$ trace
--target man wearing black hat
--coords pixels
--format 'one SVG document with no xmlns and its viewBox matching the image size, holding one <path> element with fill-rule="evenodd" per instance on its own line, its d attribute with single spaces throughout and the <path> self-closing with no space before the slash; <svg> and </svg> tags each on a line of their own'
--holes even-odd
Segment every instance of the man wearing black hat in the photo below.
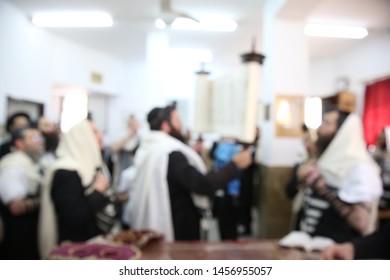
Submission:
<svg viewBox="0 0 390 280">
<path fill-rule="evenodd" d="M 31 120 L 29 115 L 27 113 L 23 112 L 16 112 L 8 117 L 6 125 L 6 131 L 10 134 L 15 130 L 19 128 L 25 127 L 31 124 Z M 12 142 L 8 139 L 1 144 L 0 149 L 0 159 L 5 155 L 11 152 Z"/>
<path fill-rule="evenodd" d="M 151 229 L 163 233 L 166 241 L 183 240 L 200 240 L 200 220 L 202 211 L 209 211 L 208 196 L 212 195 L 216 189 L 224 187 L 230 181 L 239 175 L 239 169 L 245 168 L 251 163 L 252 159 L 250 151 L 246 150 L 240 152 L 233 158 L 232 162 L 216 172 L 207 174 L 207 170 L 203 161 L 195 151 L 183 143 L 184 138 L 181 134 L 181 122 L 174 105 L 163 108 L 155 108 L 148 114 L 147 119 L 151 130 L 150 134 L 144 137 L 136 154 L 132 180 L 130 188 L 130 200 L 126 210 L 128 221 L 132 228 L 139 229 Z"/>
</svg>

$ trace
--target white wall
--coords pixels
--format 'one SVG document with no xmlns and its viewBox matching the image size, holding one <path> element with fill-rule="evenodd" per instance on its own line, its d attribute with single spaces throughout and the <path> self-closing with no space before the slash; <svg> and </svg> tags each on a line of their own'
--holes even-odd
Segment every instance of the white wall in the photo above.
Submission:
<svg viewBox="0 0 390 280">
<path fill-rule="evenodd" d="M 324 96 L 329 95 L 334 92 L 335 88 L 335 80 L 336 64 L 336 60 L 332 57 L 333 58 L 319 59 L 315 59 L 310 62 L 310 70 L 309 74 L 310 76 L 309 95 L 314 96 Z"/>
<path fill-rule="evenodd" d="M 110 95 L 115 95 L 122 94 L 125 83 L 125 63 L 122 61 L 107 54 L 83 46 L 58 36 L 51 35 L 51 54 L 50 61 L 52 74 L 51 78 L 53 83 L 60 85 L 76 85 L 85 87 L 90 91 L 104 93 Z M 92 71 L 101 74 L 103 78 L 101 84 L 92 82 L 91 77 Z"/>
<path fill-rule="evenodd" d="M 146 91 L 146 72 L 145 63 L 143 59 L 145 57 L 140 57 L 136 60 L 128 61 L 126 62 L 124 71 L 125 81 L 124 89 L 121 93 L 121 95 L 110 98 L 108 111 L 109 113 L 109 121 L 108 125 L 109 129 L 109 133 L 105 135 L 105 142 L 110 143 L 119 138 L 124 136 L 127 130 L 126 125 L 127 119 L 132 113 L 141 121 L 141 129 L 145 130 L 147 127 L 145 120 L 145 116 L 149 109 L 149 107 L 145 105 L 148 97 L 145 93 Z"/>
<path fill-rule="evenodd" d="M 46 107 L 49 106 L 51 85 L 50 82 L 50 59 L 51 55 L 50 46 L 50 35 L 46 32 L 33 27 L 17 8 L 5 1 L 0 1 L 0 36 L 1 40 L 0 47 L 0 123 L 4 124 L 6 116 L 6 97 L 11 96 L 15 98 L 24 99 L 45 103 Z"/>
<path fill-rule="evenodd" d="M 133 88 L 139 88 L 138 84 L 143 83 L 143 79 L 134 74 L 140 73 L 138 65 L 132 68 L 133 62 L 124 62 L 114 57 L 80 45 L 55 35 L 48 31 L 34 27 L 20 10 L 8 2 L 0 1 L 0 36 L 1 40 L 0 49 L 0 124 L 4 124 L 6 117 L 6 96 L 11 96 L 17 98 L 45 103 L 46 115 L 56 118 L 56 107 L 52 103 L 55 86 L 76 86 L 85 88 L 89 92 L 95 92 L 111 95 L 124 96 L 125 102 L 118 102 L 127 107 L 129 96 L 125 94 L 128 90 L 126 86 L 132 84 Z M 104 81 L 100 84 L 91 82 L 91 72 L 96 72 L 102 75 Z M 117 118 L 111 116 L 117 116 L 117 110 L 111 108 L 109 118 L 111 122 L 118 122 Z M 115 126 L 109 126 L 108 135 L 114 134 Z"/>
<path fill-rule="evenodd" d="M 261 135 L 259 159 L 262 163 L 268 166 L 292 166 L 297 160 L 299 154 L 302 153 L 302 140 L 298 137 L 276 137 L 275 126 L 275 100 L 277 95 L 307 95 L 309 86 L 308 78 L 309 58 L 309 53 L 307 39 L 302 33 L 303 23 L 296 21 L 277 19 L 276 14 L 279 9 L 284 3 L 284 1 L 274 1 L 268 0 L 265 8 L 264 20 L 263 43 L 264 53 L 266 57 L 263 70 L 261 97 L 262 105 L 271 104 L 270 120 L 262 122 L 261 129 Z"/>
<path fill-rule="evenodd" d="M 363 111 L 365 84 L 373 79 L 390 75 L 390 33 L 388 33 L 372 38 L 368 38 L 358 46 L 340 55 L 334 57 L 318 59 L 312 61 L 310 71 L 310 95 L 323 96 L 330 95 L 335 92 L 335 81 L 337 77 L 347 76 L 350 80 L 350 90 L 356 94 L 358 99 L 357 106 L 357 112 L 361 115 Z"/>
</svg>

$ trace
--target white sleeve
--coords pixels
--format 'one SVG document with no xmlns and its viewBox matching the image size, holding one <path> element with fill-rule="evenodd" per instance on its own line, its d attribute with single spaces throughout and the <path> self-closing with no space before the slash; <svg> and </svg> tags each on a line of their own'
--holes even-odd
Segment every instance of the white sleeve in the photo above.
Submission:
<svg viewBox="0 0 390 280">
<path fill-rule="evenodd" d="M 134 166 L 130 166 L 130 167 L 122 171 L 120 177 L 119 183 L 117 188 L 117 192 L 129 192 L 131 188 L 131 185 L 135 175 L 135 168 Z"/>
<path fill-rule="evenodd" d="M 348 203 L 370 202 L 378 199 L 382 195 L 383 189 L 381 180 L 380 176 L 372 167 L 372 166 L 366 163 L 360 163 L 348 172 L 345 178 L 342 182 L 340 190 L 338 195 L 340 199 Z"/>
<path fill-rule="evenodd" d="M 3 170 L 0 174 L 0 198 L 2 202 L 6 205 L 15 200 L 25 198 L 28 194 L 28 181 L 25 175 L 21 169 L 16 167 L 10 167 Z"/>
</svg>

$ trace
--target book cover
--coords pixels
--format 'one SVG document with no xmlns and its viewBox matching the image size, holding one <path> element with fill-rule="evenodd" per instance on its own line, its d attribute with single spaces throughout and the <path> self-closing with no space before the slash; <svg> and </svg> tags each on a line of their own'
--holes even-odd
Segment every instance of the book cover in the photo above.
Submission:
<svg viewBox="0 0 390 280">
<path fill-rule="evenodd" d="M 316 251 L 320 251 L 329 246 L 335 243 L 332 239 L 326 237 L 318 236 L 311 237 L 308 233 L 300 231 L 293 231 L 281 239 L 280 238 L 279 245 L 285 247 L 294 248 L 303 250 L 307 252 Z"/>
</svg>

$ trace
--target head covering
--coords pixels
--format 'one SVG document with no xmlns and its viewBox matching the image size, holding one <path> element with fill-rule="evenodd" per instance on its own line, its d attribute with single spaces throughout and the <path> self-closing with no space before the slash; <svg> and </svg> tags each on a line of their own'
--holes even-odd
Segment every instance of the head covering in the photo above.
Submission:
<svg viewBox="0 0 390 280">
<path fill-rule="evenodd" d="M 317 163 L 326 183 L 334 187 L 339 188 L 343 179 L 352 168 L 358 164 L 363 162 L 369 165 L 379 174 L 380 170 L 378 166 L 369 154 L 367 150 L 363 135 L 363 130 L 361 121 L 356 113 L 351 113 L 339 129 L 331 142 L 319 159 Z"/>
<path fill-rule="evenodd" d="M 147 120 L 150 126 L 150 127 L 157 126 L 158 126 L 158 124 L 162 122 L 164 113 L 164 109 L 159 107 L 155 107 L 157 108 L 153 108 L 147 115 Z"/>
<path fill-rule="evenodd" d="M 102 167 L 102 158 L 98 142 L 89 121 L 85 120 L 71 128 L 68 132 L 63 135 L 60 141 L 56 154 L 59 159 L 58 163 L 66 161 L 72 163 L 73 167 L 71 170 L 77 171 L 84 186 L 88 186 L 92 181 L 96 172 L 96 169 Z"/>
<path fill-rule="evenodd" d="M 6 128 L 7 132 L 11 132 L 11 128 L 16 118 L 21 117 L 25 117 L 28 121 L 28 123 L 31 123 L 31 119 L 28 113 L 24 112 L 15 112 L 15 113 L 9 116 L 6 123 Z"/>
<path fill-rule="evenodd" d="M 149 124 L 151 130 L 161 130 L 161 126 L 164 121 L 170 121 L 171 113 L 171 112 L 176 110 L 176 104 L 172 104 L 162 108 L 161 107 L 157 107 L 153 109 L 149 112 L 147 116 L 147 120 Z"/>
<path fill-rule="evenodd" d="M 57 222 L 53 203 L 50 195 L 53 177 L 56 171 L 61 169 L 73 171 L 77 172 L 84 187 L 87 188 L 93 181 L 97 168 L 102 167 L 102 160 L 98 142 L 91 126 L 88 120 L 84 120 L 73 127 L 66 133 L 62 135 L 57 152 L 58 159 L 54 163 L 46 172 L 43 187 L 41 194 L 41 208 L 39 220 L 39 247 L 42 258 L 46 258 L 52 249 L 57 243 Z"/>
</svg>

